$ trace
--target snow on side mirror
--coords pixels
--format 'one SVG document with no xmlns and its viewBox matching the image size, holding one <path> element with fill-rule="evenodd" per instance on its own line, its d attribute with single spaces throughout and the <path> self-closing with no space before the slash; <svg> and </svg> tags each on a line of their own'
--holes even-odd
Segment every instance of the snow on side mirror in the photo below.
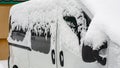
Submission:
<svg viewBox="0 0 120 68">
<path fill-rule="evenodd" d="M 104 49 L 107 49 L 108 44 L 106 40 L 104 43 L 103 41 L 103 44 L 98 48 L 100 49 L 94 50 L 93 49 L 91 46 L 87 45 L 86 46 L 83 42 L 82 53 L 82 58 L 84 62 L 89 62 L 87 63 L 95 62 L 96 61 L 102 65 L 106 65 L 106 61 L 107 61 L 106 57 L 102 57 L 100 53 L 101 53 L 102 50 L 105 54 L 106 50 L 105 52 Z"/>
</svg>

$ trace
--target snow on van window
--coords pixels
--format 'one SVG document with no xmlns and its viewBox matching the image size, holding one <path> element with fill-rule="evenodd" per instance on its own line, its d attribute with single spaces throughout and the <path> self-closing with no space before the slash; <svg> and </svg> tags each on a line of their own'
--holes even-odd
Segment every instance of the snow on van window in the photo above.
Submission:
<svg viewBox="0 0 120 68">
<path fill-rule="evenodd" d="M 63 12 L 63 16 L 64 22 L 65 20 L 67 24 L 76 35 L 78 37 L 79 43 L 80 45 L 81 43 L 81 38 L 83 38 L 86 33 L 88 28 L 91 21 L 90 17 L 81 9 L 78 9 L 76 10 L 80 12 L 73 11 L 75 12 L 72 13 L 67 10 L 64 10 Z M 73 13 L 74 13 L 74 14 L 73 15 Z M 75 14 L 76 14 L 76 15 L 75 16 Z"/>
<path fill-rule="evenodd" d="M 25 3 L 21 3 L 13 6 L 10 10 L 10 24 L 9 22 L 10 28 L 10 33 L 8 39 L 8 41 L 11 41 L 12 40 L 18 42 L 19 41 L 23 41 L 24 37 L 25 38 L 27 30 L 28 30 L 28 11 L 26 9 L 27 5 L 29 2 L 23 2 Z M 25 5 L 26 7 L 24 7 Z M 9 40 L 10 38 L 11 40 Z"/>
<path fill-rule="evenodd" d="M 24 38 L 26 34 L 27 30 L 27 29 L 26 27 L 25 32 L 20 26 L 16 26 L 14 30 L 12 30 L 11 37 L 13 40 L 22 41 L 23 41 Z"/>
<path fill-rule="evenodd" d="M 40 24 L 40 22 L 36 23 L 33 25 L 33 29 L 31 30 L 31 46 L 33 50 L 35 50 L 35 51 L 39 51 L 40 53 L 48 54 L 50 50 L 50 45 L 52 44 L 50 42 L 51 42 L 50 27 L 49 23 L 46 23 L 43 25 Z M 40 26 L 41 25 L 41 26 Z"/>
<path fill-rule="evenodd" d="M 50 52 L 51 44 L 52 46 L 51 41 L 52 40 L 53 40 L 52 38 L 51 40 L 51 35 L 56 35 L 51 33 L 54 33 L 50 31 L 54 31 L 51 29 L 51 24 L 57 23 L 57 16 L 56 11 L 57 13 L 57 8 L 55 8 L 53 7 L 57 7 L 53 4 L 51 5 L 49 5 L 49 7 L 42 6 L 45 8 L 42 9 L 38 8 L 40 7 L 35 6 L 34 9 L 36 9 L 36 11 L 32 11 L 32 13 L 30 13 L 29 18 L 30 23 L 29 27 L 31 30 L 31 46 L 34 51 L 37 51 L 41 53 L 47 54 Z M 52 36 L 52 37 L 56 37 L 54 36 Z M 55 27 L 57 26 L 52 26 Z M 52 6 L 53 8 L 51 8 Z"/>
</svg>

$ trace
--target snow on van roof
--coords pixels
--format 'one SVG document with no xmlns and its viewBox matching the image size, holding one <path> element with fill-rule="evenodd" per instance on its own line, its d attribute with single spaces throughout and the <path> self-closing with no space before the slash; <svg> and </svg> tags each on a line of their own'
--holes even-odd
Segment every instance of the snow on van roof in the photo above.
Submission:
<svg viewBox="0 0 120 68">
<path fill-rule="evenodd" d="M 80 15 L 80 9 L 78 4 L 77 6 L 77 3 L 73 0 L 57 0 L 59 1 L 53 0 L 33 0 L 29 1 L 15 5 L 11 8 L 10 12 L 10 16 L 12 16 L 11 19 L 12 22 L 11 23 L 14 30 L 14 26 L 22 26 L 22 28 L 25 28 L 29 26 L 27 25 L 31 25 L 30 29 L 31 28 L 33 28 L 32 26 L 36 23 L 40 22 L 40 24 L 45 24 L 46 22 L 48 23 L 53 22 L 53 20 L 55 21 L 56 20 L 58 16 L 66 15 L 70 15 L 78 17 L 76 16 L 79 15 Z"/>
<path fill-rule="evenodd" d="M 23 2 L 25 3 L 21 3 L 13 6 L 12 7 L 10 10 L 10 15 L 8 16 L 11 16 L 11 23 L 9 23 L 13 26 L 11 26 L 13 31 L 14 28 L 15 29 L 16 25 L 17 27 L 17 29 L 23 28 L 23 29 L 28 27 L 28 11 L 26 10 L 28 6 L 29 2 Z M 20 26 L 21 26 L 21 27 L 20 28 Z"/>
</svg>

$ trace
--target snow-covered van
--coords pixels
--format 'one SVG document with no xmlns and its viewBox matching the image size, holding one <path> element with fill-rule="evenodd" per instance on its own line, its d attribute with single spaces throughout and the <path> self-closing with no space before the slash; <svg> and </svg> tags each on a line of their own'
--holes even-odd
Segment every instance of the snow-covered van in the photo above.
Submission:
<svg viewBox="0 0 120 68">
<path fill-rule="evenodd" d="M 8 40 L 10 47 L 10 54 L 9 58 L 8 63 L 9 68 L 89 68 L 99 68 L 99 66 L 95 63 L 97 62 L 90 63 L 86 63 L 86 57 L 82 59 L 81 49 L 82 47 L 82 40 L 84 37 L 88 29 L 90 23 L 93 16 L 89 10 L 81 3 L 74 0 L 31 0 L 26 2 L 15 5 L 11 8 L 10 13 L 10 21 L 9 26 L 10 24 L 10 30 L 8 38 Z"/>
</svg>

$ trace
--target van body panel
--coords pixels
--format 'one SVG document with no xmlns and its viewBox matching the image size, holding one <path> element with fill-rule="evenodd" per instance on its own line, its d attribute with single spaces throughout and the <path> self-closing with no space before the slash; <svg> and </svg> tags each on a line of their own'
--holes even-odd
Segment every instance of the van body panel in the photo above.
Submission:
<svg viewBox="0 0 120 68">
<path fill-rule="evenodd" d="M 29 60 L 28 56 L 29 58 L 28 54 L 29 56 L 29 51 L 24 49 L 18 48 L 19 47 L 10 46 L 10 53 L 9 64 L 9 68 L 13 68 L 14 66 L 15 65 L 16 65 L 21 68 L 29 68 L 29 63 L 31 63 L 27 60 Z M 23 55 L 25 56 L 20 56 Z"/>
</svg>

